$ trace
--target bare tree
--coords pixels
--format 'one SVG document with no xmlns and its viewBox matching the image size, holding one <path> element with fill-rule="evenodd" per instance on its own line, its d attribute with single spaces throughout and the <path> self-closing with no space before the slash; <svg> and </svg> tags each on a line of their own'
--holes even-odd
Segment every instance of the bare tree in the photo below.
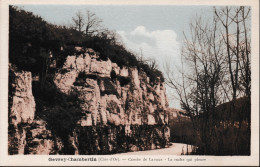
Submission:
<svg viewBox="0 0 260 167">
<path fill-rule="evenodd" d="M 92 11 L 86 10 L 86 13 L 84 14 L 80 11 L 78 11 L 74 17 L 72 19 L 73 23 L 73 27 L 78 31 L 85 34 L 87 36 L 100 33 L 103 31 L 105 31 L 106 30 L 101 27 L 102 20 L 95 15 L 97 14 L 90 12 Z"/>
<path fill-rule="evenodd" d="M 86 12 L 86 20 L 85 25 L 86 23 L 85 31 L 86 35 L 92 35 L 90 34 L 101 32 L 99 31 L 103 30 L 101 25 L 102 21 L 101 19 L 97 17 L 95 13 L 93 13 L 88 10 Z"/>
<path fill-rule="evenodd" d="M 249 22 L 251 8 L 247 7 L 242 6 L 234 8 L 229 7 L 221 8 L 215 8 L 215 14 L 218 18 L 224 28 L 225 32 L 221 34 L 224 41 L 225 41 L 225 45 L 227 52 L 228 59 L 227 64 L 229 70 L 228 70 L 230 77 L 232 90 L 231 95 L 232 93 L 232 101 L 231 106 L 233 111 L 237 110 L 236 109 L 235 104 L 237 100 L 237 97 L 246 96 L 247 100 L 248 106 L 250 106 L 251 91 L 251 57 L 250 40 L 250 36 L 247 34 L 250 33 L 250 20 Z M 242 122 L 246 117 L 248 121 L 248 132 L 250 135 L 250 109 L 245 110 L 247 111 L 237 113 L 238 117 L 237 119 L 239 127 L 235 142 L 233 143 L 238 145 L 237 141 L 240 134 L 241 126 L 242 126 Z M 236 122 L 233 118 L 232 125 Z"/>
<path fill-rule="evenodd" d="M 236 99 L 242 92 L 242 96 L 245 95 L 250 98 L 250 86 L 251 80 L 250 76 L 251 72 L 250 63 L 250 40 L 248 36 L 248 32 L 250 27 L 249 16 L 250 12 L 250 8 L 245 7 L 241 6 L 236 8 L 229 7 L 221 8 L 214 8 L 216 16 L 221 23 L 224 30 L 221 34 L 222 38 L 225 42 L 226 54 L 228 59 L 227 63 L 228 71 L 230 78 L 232 90 L 232 100 L 236 100 Z"/>
<path fill-rule="evenodd" d="M 218 151 L 221 151 L 223 140 L 221 136 L 218 136 L 219 140 L 214 140 L 214 136 L 223 134 L 216 132 L 215 127 L 220 126 L 220 119 L 217 107 L 223 103 L 231 101 L 231 107 L 230 112 L 234 115 L 238 115 L 239 129 L 236 133 L 236 140 L 233 141 L 234 148 L 238 148 L 238 138 L 244 117 L 242 114 L 236 113 L 235 102 L 238 97 L 246 96 L 250 98 L 251 79 L 250 54 L 250 38 L 249 40 L 250 25 L 248 28 L 250 8 L 242 7 L 225 7 L 223 8 L 214 8 L 215 15 L 212 20 L 202 20 L 202 18 L 196 18 L 190 25 L 190 30 L 191 38 L 185 37 L 182 52 L 182 68 L 178 76 L 179 78 L 174 77 L 176 69 L 168 65 L 166 83 L 176 91 L 182 107 L 188 114 L 193 122 L 195 129 L 199 130 L 203 151 L 205 153 L 212 153 L 217 150 L 212 146 L 219 145 Z M 232 117 L 227 124 L 233 126 L 237 118 Z M 199 118 L 199 123 L 195 120 Z M 250 116 L 248 115 L 248 121 Z M 248 122 L 248 127 L 250 126 Z"/>
<path fill-rule="evenodd" d="M 151 70 L 158 70 L 159 68 L 159 67 L 156 60 L 154 58 L 150 58 L 148 61 L 148 64 Z"/>
<path fill-rule="evenodd" d="M 242 18 L 242 32 L 244 37 L 244 41 L 241 42 L 241 45 L 239 45 L 240 53 L 241 57 L 240 58 L 239 65 L 241 72 L 241 83 L 243 86 L 245 90 L 245 93 L 250 100 L 251 96 L 251 46 L 250 48 L 251 44 L 250 36 L 247 34 L 250 34 L 250 28 L 248 28 L 248 21 L 250 17 L 249 16 L 251 9 L 249 8 L 241 7 L 241 12 L 240 14 Z"/>
<path fill-rule="evenodd" d="M 72 18 L 73 24 L 76 30 L 80 32 L 83 32 L 83 28 L 85 24 L 84 16 L 81 11 L 78 11 L 74 17 Z"/>
<path fill-rule="evenodd" d="M 138 62 L 142 63 L 140 64 L 148 63 L 149 60 L 146 58 L 145 57 L 143 53 L 142 47 L 141 49 L 140 47 L 140 52 L 141 53 L 137 54 L 137 58 Z"/>
</svg>

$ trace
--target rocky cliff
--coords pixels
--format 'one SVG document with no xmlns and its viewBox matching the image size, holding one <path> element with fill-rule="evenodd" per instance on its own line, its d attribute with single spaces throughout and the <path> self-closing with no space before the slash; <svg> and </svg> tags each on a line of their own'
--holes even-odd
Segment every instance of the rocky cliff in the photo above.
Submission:
<svg viewBox="0 0 260 167">
<path fill-rule="evenodd" d="M 49 77 L 49 84 L 57 90 L 58 94 L 63 94 L 57 98 L 76 96 L 76 100 L 63 104 L 50 105 L 42 101 L 39 94 L 34 96 L 32 93 L 32 77 L 30 72 L 18 71 L 10 67 L 9 92 L 9 154 L 107 154 L 130 151 L 136 151 L 168 147 L 170 134 L 168 123 L 168 115 L 167 110 L 168 104 L 164 84 L 159 78 L 152 83 L 144 71 L 135 67 L 128 67 L 124 66 L 120 67 L 116 63 L 112 63 L 109 59 L 105 60 L 100 59 L 98 54 L 91 49 L 76 47 L 75 54 L 67 57 L 62 68 Z M 77 112 L 71 106 L 77 105 L 79 109 L 77 110 L 78 116 L 74 116 L 62 117 L 69 112 L 73 114 Z M 65 132 L 61 129 L 68 124 L 57 124 L 63 120 L 73 126 L 68 126 Z M 57 97 L 54 91 L 50 98 Z M 60 111 L 58 116 L 54 114 Z M 76 123 L 70 124 L 71 121 Z M 65 110 L 59 109 L 63 107 Z"/>
</svg>

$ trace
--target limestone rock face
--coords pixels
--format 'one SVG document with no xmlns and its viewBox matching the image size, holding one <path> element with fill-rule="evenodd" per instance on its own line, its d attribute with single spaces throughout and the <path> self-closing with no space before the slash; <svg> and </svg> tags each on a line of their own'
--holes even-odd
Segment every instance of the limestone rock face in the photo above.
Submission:
<svg viewBox="0 0 260 167">
<path fill-rule="evenodd" d="M 76 91 L 80 100 L 84 102 L 80 105 L 85 114 L 78 122 L 78 126 L 75 130 L 74 136 L 75 140 L 75 147 L 79 150 L 79 154 L 92 154 L 118 152 L 143 150 L 159 148 L 168 146 L 169 142 L 168 114 L 167 111 L 168 104 L 165 90 L 164 83 L 160 82 L 151 84 L 146 74 L 134 67 L 124 67 L 120 68 L 116 63 L 112 63 L 109 59 L 106 61 L 98 60 L 97 54 L 91 49 L 92 55 L 88 63 L 85 58 L 81 60 L 85 63 L 69 63 L 73 68 L 62 74 L 58 73 L 54 79 L 54 83 L 62 92 L 67 94 Z M 66 63 L 79 59 L 83 55 L 76 55 L 67 57 Z M 68 82 L 61 79 L 71 75 L 73 73 L 75 77 Z M 137 145 L 140 142 L 148 143 L 141 146 Z M 122 143 L 117 143 L 120 137 L 122 139 Z M 130 82 L 123 82 L 122 78 L 126 79 Z M 107 143 L 107 145 L 100 146 L 100 143 Z M 62 68 L 68 69 L 68 64 Z M 126 142 L 130 139 L 132 143 Z M 85 77 L 81 77 L 83 72 Z M 91 148 L 88 152 L 86 148 Z M 108 135 L 104 136 L 101 132 Z M 140 139 L 136 136 L 142 136 Z M 123 146 L 119 148 L 119 144 Z M 148 135 L 142 135 L 143 133 Z M 90 143 L 96 143 L 94 145 Z"/>
<path fill-rule="evenodd" d="M 43 121 L 35 120 L 36 103 L 34 97 L 32 93 L 32 77 L 31 72 L 22 71 L 18 71 L 15 67 L 10 65 L 9 68 L 9 117 L 8 138 L 9 154 L 49 154 L 53 149 L 53 142 L 54 141 L 50 140 L 51 132 L 46 129 L 46 125 Z"/>
<path fill-rule="evenodd" d="M 14 73 L 15 79 L 11 82 L 14 87 L 10 105 L 10 117 L 9 126 L 15 127 L 10 129 L 10 133 L 9 142 L 13 149 L 8 153 L 13 154 L 107 154 L 131 151 L 137 151 L 167 147 L 169 146 L 169 138 L 168 115 L 167 111 L 168 105 L 164 84 L 159 80 L 151 84 L 149 78 L 146 73 L 134 67 L 128 67 L 124 66 L 120 68 L 116 63 L 112 63 L 109 59 L 105 60 L 101 60 L 98 53 L 91 49 L 79 47 L 74 48 L 78 54 L 72 56 L 68 56 L 62 68 L 53 75 L 53 82 L 58 91 L 68 96 L 74 94 L 80 102 L 79 106 L 82 111 L 82 116 L 76 120 L 76 126 L 66 134 L 59 134 L 49 126 L 47 122 L 40 118 L 34 119 L 35 107 L 34 98 L 32 94 L 31 78 L 31 74 L 27 72 Z M 19 126 L 22 123 L 26 125 Z"/>
<path fill-rule="evenodd" d="M 111 62 L 110 60 L 106 61 L 98 61 L 95 59 L 91 59 L 90 68 L 90 73 L 98 74 L 99 75 L 103 77 L 109 77 L 110 75 L 110 74 L 112 67 Z"/>
<path fill-rule="evenodd" d="M 168 106 L 167 98 L 165 92 L 165 88 L 163 83 L 158 83 L 151 85 L 147 76 L 144 72 L 140 72 L 134 67 L 124 67 L 121 69 L 116 63 L 112 63 L 109 59 L 106 61 L 99 60 L 85 52 L 84 57 L 82 54 L 73 56 L 68 56 L 63 68 L 68 71 L 61 73 L 56 73 L 54 80 L 54 82 L 59 89 L 64 93 L 68 94 L 74 91 L 78 92 L 79 99 L 83 101 L 81 108 L 85 111 L 86 115 L 79 120 L 79 124 L 86 126 L 92 126 L 112 124 L 116 126 L 121 125 L 141 125 L 145 124 L 149 125 L 164 124 L 169 123 L 166 121 L 167 115 L 165 112 Z M 118 77 L 129 78 L 130 82 L 122 86 Z M 75 84 L 80 77 L 80 73 L 84 73 L 86 77 L 80 79 L 80 83 Z M 117 78 L 113 80 L 110 73 L 114 70 Z M 92 55 L 97 55 L 92 49 L 91 51 Z M 82 61 L 76 61 L 80 59 Z M 90 75 L 93 77 L 88 77 Z"/>
<path fill-rule="evenodd" d="M 10 84 L 9 85 L 9 89 L 13 90 L 12 91 L 12 95 L 9 99 L 10 103 L 9 102 L 10 112 L 9 116 L 10 122 L 10 123 L 16 126 L 21 123 L 32 123 L 34 119 L 35 109 L 35 103 L 34 98 L 32 94 L 32 76 L 30 72 L 20 71 L 21 72 L 15 71 L 10 65 L 10 80 L 12 80 Z"/>
<path fill-rule="evenodd" d="M 119 75 L 125 77 L 127 77 L 129 75 L 128 72 L 128 68 L 124 66 L 122 69 L 120 69 Z"/>
<path fill-rule="evenodd" d="M 9 65 L 9 96 L 8 98 L 9 104 L 8 108 L 9 112 L 9 116 L 8 139 L 9 154 L 24 154 L 27 142 L 26 137 L 27 132 L 29 125 L 33 122 L 35 114 L 35 102 L 34 98 L 32 94 L 32 76 L 30 72 L 20 71 L 17 70 L 15 66 Z"/>
</svg>

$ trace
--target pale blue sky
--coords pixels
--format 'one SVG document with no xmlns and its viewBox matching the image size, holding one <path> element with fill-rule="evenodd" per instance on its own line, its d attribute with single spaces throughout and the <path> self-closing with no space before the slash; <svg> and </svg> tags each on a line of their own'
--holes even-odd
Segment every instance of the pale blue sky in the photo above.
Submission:
<svg viewBox="0 0 260 167">
<path fill-rule="evenodd" d="M 30 11 L 41 16 L 47 21 L 51 23 L 60 24 L 67 24 L 75 14 L 79 10 L 83 12 L 87 9 L 94 13 L 103 20 L 104 26 L 112 30 L 121 31 L 133 31 L 136 27 L 141 25 L 145 27 L 150 31 L 170 29 L 176 31 L 178 39 L 181 39 L 183 31 L 189 31 L 189 23 L 192 18 L 197 14 L 208 15 L 212 15 L 212 6 L 177 6 L 169 5 L 165 6 L 157 5 L 23 5 L 22 8 L 26 10 Z"/>
<path fill-rule="evenodd" d="M 154 58 L 158 63 L 160 70 L 164 72 L 163 66 L 167 63 L 171 62 L 171 64 L 176 65 L 180 64 L 180 53 L 183 36 L 183 31 L 189 38 L 189 24 L 196 15 L 207 17 L 213 16 L 213 10 L 212 6 L 177 6 L 169 5 L 165 6 L 159 5 L 22 5 L 21 8 L 25 10 L 30 11 L 40 16 L 45 20 L 51 23 L 61 25 L 71 23 L 72 18 L 78 10 L 84 13 L 87 9 L 94 13 L 103 20 L 103 27 L 116 31 L 121 37 L 123 42 L 128 49 L 138 54 L 142 50 L 143 55 L 147 58 Z M 179 102 L 175 98 L 171 98 L 172 91 L 168 88 L 167 89 L 170 107 L 180 108 Z"/>
</svg>

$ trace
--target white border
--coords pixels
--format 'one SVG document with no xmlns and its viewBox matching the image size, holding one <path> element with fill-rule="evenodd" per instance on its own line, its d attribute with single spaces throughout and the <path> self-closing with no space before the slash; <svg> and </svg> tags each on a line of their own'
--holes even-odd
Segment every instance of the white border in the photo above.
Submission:
<svg viewBox="0 0 260 167">
<path fill-rule="evenodd" d="M 18 165 L 51 166 L 49 165 L 58 166 L 56 165 L 63 166 L 110 166 L 126 165 L 137 166 L 143 165 L 158 166 L 182 166 L 186 165 L 191 166 L 210 166 L 208 165 L 217 166 L 231 166 L 235 165 L 244 166 L 255 166 L 259 165 L 259 0 L 220 0 L 216 1 L 208 0 L 153 0 L 146 1 L 142 0 L 78 0 L 79 1 L 71 0 L 47 0 L 43 1 L 29 0 L 9 0 L 0 0 L 0 39 L 0 98 L 0 165 L 6 166 L 9 165 Z M 166 161 L 162 162 L 150 161 L 145 162 L 135 161 L 130 162 L 126 161 L 115 162 L 117 161 L 97 162 L 52 162 L 48 161 L 48 157 L 56 157 L 60 158 L 65 157 L 71 157 L 71 156 L 53 155 L 52 156 L 46 155 L 23 155 L 9 156 L 8 153 L 7 141 L 8 113 L 8 34 L 8 5 L 11 4 L 61 4 L 65 4 L 69 5 L 77 4 L 116 5 L 127 5 L 131 4 L 138 5 L 217 5 L 215 6 L 224 5 L 232 5 L 251 6 L 252 10 L 252 57 L 252 120 L 251 129 L 252 135 L 251 156 L 172 156 L 168 155 L 148 156 L 137 156 L 113 155 L 91 156 L 73 156 L 74 157 L 105 157 L 107 158 L 112 157 L 129 159 L 127 158 L 141 158 L 139 159 L 148 158 L 181 158 L 185 159 L 190 158 L 207 158 L 206 162 L 182 162 L 172 161 L 174 162 Z"/>
</svg>

